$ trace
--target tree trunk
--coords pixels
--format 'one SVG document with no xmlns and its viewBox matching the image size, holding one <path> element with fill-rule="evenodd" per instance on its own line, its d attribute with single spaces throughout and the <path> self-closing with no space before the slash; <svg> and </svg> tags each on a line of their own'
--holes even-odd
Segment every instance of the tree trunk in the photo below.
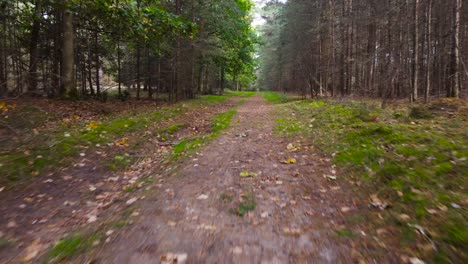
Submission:
<svg viewBox="0 0 468 264">
<path fill-rule="evenodd" d="M 412 101 L 416 101 L 418 98 L 419 76 L 419 16 L 420 0 L 415 0 L 414 15 L 414 69 L 414 77 L 413 84 Z"/>
<path fill-rule="evenodd" d="M 455 20 L 454 39 L 454 43 L 455 49 L 454 53 L 455 59 L 455 73 L 454 71 L 455 85 L 453 91 L 452 96 L 458 98 L 459 96 L 460 91 L 461 87 L 460 72 L 460 63 L 461 59 L 460 52 L 460 36 L 461 18 L 462 0 L 453 0 L 456 1 L 455 6 Z"/>
<path fill-rule="evenodd" d="M 433 0 L 429 0 L 428 2 L 427 19 L 427 64 L 426 79 L 425 100 L 426 104 L 429 101 L 431 86 L 432 62 L 432 53 L 433 49 L 432 44 L 432 4 Z"/>
<path fill-rule="evenodd" d="M 0 43 L 0 98 L 6 95 L 8 91 L 7 82 L 7 76 L 6 71 L 7 67 L 6 52 L 5 53 L 6 45 L 6 38 L 7 38 L 6 34 L 7 34 L 6 30 L 7 26 L 6 17 L 2 15 L 0 15 L 1 28 Z M 7 9 L 6 5 L 0 5 L 0 11 L 2 14 L 6 14 L 7 10 L 5 9 Z"/>
<path fill-rule="evenodd" d="M 100 77 L 100 72 L 101 64 L 100 66 L 99 47 L 99 34 L 96 28 L 95 35 L 95 48 L 94 53 L 95 57 L 95 76 L 96 92 L 98 96 L 101 94 Z"/>
<path fill-rule="evenodd" d="M 74 77 L 74 37 L 73 18 L 73 14 L 67 9 L 62 10 L 62 15 L 63 19 L 62 24 L 63 37 L 62 42 L 62 56 L 61 79 L 61 84 L 60 95 L 63 96 L 72 98 L 77 96 Z"/>
<path fill-rule="evenodd" d="M 40 23 L 42 12 L 42 0 L 36 0 L 35 7 L 33 22 L 30 38 L 29 49 L 30 53 L 29 66 L 29 76 L 28 91 L 36 91 L 37 89 L 38 74 L 37 69 L 39 59 L 38 48 L 40 28 Z"/>
</svg>

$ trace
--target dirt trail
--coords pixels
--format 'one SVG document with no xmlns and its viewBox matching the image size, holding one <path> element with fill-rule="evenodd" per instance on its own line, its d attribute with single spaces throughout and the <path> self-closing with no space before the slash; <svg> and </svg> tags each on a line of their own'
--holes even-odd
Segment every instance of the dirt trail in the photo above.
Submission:
<svg viewBox="0 0 468 264">
<path fill-rule="evenodd" d="M 167 179 L 140 203 L 140 218 L 124 231 L 116 235 L 97 252 L 94 263 L 169 263 L 178 257 L 178 262 L 197 263 L 350 263 L 357 261 L 349 244 L 345 245 L 329 226 L 338 224 L 343 216 L 340 210 L 342 202 L 337 194 L 341 188 L 321 177 L 331 169 L 328 161 L 305 150 L 287 151 L 288 142 L 274 135 L 274 124 L 273 107 L 257 94 L 240 107 L 231 127 L 197 155 L 186 161 L 175 176 Z M 257 207 L 242 217 L 236 214 L 240 201 L 252 200 L 253 195 Z M 256 177 L 246 178 L 238 175 L 245 171 L 258 173 Z M 283 164 L 289 158 L 296 158 L 297 164 Z"/>
</svg>

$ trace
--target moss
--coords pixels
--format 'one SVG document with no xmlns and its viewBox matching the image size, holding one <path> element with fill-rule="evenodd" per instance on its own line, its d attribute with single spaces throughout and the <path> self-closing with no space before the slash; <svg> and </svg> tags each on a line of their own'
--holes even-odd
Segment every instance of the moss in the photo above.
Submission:
<svg viewBox="0 0 468 264">
<path fill-rule="evenodd" d="M 145 129 L 153 124 L 168 120 L 195 108 L 220 103 L 226 101 L 231 96 L 205 96 L 198 99 L 169 106 L 152 111 L 128 114 L 123 116 L 120 115 L 110 116 L 88 123 L 84 123 L 73 126 L 64 126 L 58 131 L 51 132 L 46 135 L 40 134 L 45 140 L 37 140 L 34 146 L 27 150 L 31 153 L 26 155 L 24 151 L 15 152 L 11 151 L 9 155 L 4 155 L 0 157 L 0 184 L 5 185 L 10 185 L 31 179 L 31 175 L 43 172 L 71 160 L 73 156 L 80 152 L 84 148 L 91 148 L 98 144 L 103 144 L 111 142 L 128 133 Z M 164 131 L 169 135 L 175 133 L 181 126 L 178 124 L 169 127 Z M 121 168 L 118 162 L 111 161 L 109 167 L 114 170 Z M 39 155 L 44 157 L 40 160 L 32 158 Z M 36 114 L 37 110 L 30 110 Z"/>
<path fill-rule="evenodd" d="M 238 215 L 239 216 L 243 216 L 249 212 L 255 210 L 256 206 L 256 201 L 253 193 L 250 192 L 244 195 L 243 194 L 242 200 L 241 200 L 236 208 L 232 210 L 233 213 Z"/>
<path fill-rule="evenodd" d="M 236 110 L 234 109 L 227 111 L 217 115 L 212 122 L 212 131 L 215 133 L 225 129 L 228 128 L 234 115 L 236 114 Z"/>
<path fill-rule="evenodd" d="M 262 95 L 264 99 L 271 103 L 278 104 L 284 103 L 288 101 L 288 97 L 286 95 L 278 93 L 278 92 L 267 91 L 265 92 L 261 92 Z"/>
<path fill-rule="evenodd" d="M 448 242 L 459 246 L 467 247 L 468 243 L 468 234 L 467 230 L 466 225 L 464 225 L 460 222 L 459 221 L 450 223 L 444 225 L 443 229 L 445 230 L 443 239 Z"/>
<path fill-rule="evenodd" d="M 228 203 L 232 202 L 234 198 L 233 195 L 224 193 L 223 192 L 220 196 L 220 200 L 226 203 Z"/>
<path fill-rule="evenodd" d="M 251 97 L 257 94 L 256 92 L 252 91 L 238 91 L 226 90 L 225 94 L 231 96 L 237 96 L 245 98 Z"/>
<path fill-rule="evenodd" d="M 99 235 L 95 234 L 84 236 L 80 234 L 74 234 L 70 236 L 62 239 L 55 244 L 52 249 L 48 252 L 46 256 L 45 263 L 56 263 L 68 260 L 74 256 L 87 250 L 92 246 L 94 242 L 99 240 Z"/>
<path fill-rule="evenodd" d="M 301 137 L 314 144 L 314 151 L 335 155 L 333 161 L 346 171 L 345 177 L 351 180 L 361 182 L 358 193 L 378 193 L 381 198 L 391 203 L 393 210 L 407 214 L 418 224 L 436 233 L 445 235 L 433 236 L 434 241 L 443 253 L 425 257 L 429 259 L 444 256 L 451 260 L 463 259 L 466 241 L 466 220 L 468 216 L 464 210 L 451 210 L 451 203 L 462 204 L 467 199 L 466 188 L 468 163 L 466 147 L 468 144 L 466 119 L 461 116 L 453 116 L 449 119 L 442 117 L 427 115 L 426 109 L 414 109 L 411 118 L 418 118 L 418 124 L 407 124 L 408 119 L 402 118 L 395 119 L 395 115 L 401 116 L 402 112 L 388 108 L 384 110 L 354 102 L 305 101 L 279 106 L 278 111 L 281 117 L 278 122 L 277 130 L 281 135 Z M 385 219 L 381 220 L 389 225 L 396 225 L 400 230 L 401 240 L 410 247 L 415 247 L 422 237 L 414 235 L 414 230 L 408 231 L 405 226 Z M 438 208 L 442 204 L 448 207 L 448 212 L 441 212 L 436 215 L 429 214 L 427 209 Z M 368 217 L 372 223 L 372 217 Z"/>
</svg>

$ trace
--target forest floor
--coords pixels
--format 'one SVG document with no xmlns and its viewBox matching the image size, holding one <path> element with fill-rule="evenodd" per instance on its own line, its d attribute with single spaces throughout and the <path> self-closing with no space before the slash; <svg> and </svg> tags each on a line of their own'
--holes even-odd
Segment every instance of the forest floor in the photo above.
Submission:
<svg viewBox="0 0 468 264">
<path fill-rule="evenodd" d="M 153 109 L 149 106 L 130 107 L 131 111 L 117 110 L 118 115 L 107 116 L 83 114 L 77 117 L 56 117 L 38 126 L 7 126 L 16 133 L 36 129 L 31 138 L 2 143 L 8 154 L 2 156 L 0 169 L 5 177 L 0 180 L 0 263 L 7 263 L 259 263 L 422 263 L 426 261 L 461 263 L 467 259 L 467 210 L 466 183 L 468 133 L 466 103 L 444 102 L 426 107 L 408 107 L 392 106 L 385 111 L 370 103 L 322 101 L 296 101 L 274 93 L 233 93 L 220 97 L 207 97 L 194 101 Z"/>
</svg>

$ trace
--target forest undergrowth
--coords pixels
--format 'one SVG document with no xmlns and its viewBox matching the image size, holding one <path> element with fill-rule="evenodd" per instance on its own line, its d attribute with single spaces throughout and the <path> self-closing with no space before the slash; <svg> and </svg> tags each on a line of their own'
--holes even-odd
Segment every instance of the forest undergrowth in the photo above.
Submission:
<svg viewBox="0 0 468 264">
<path fill-rule="evenodd" d="M 346 230 L 341 230 L 342 236 L 358 238 L 364 237 L 365 243 L 378 243 L 380 250 L 397 249 L 407 254 L 416 254 L 439 263 L 461 263 L 467 260 L 468 233 L 466 227 L 468 215 L 465 209 L 468 204 L 467 189 L 468 153 L 468 106 L 465 101 L 442 99 L 429 104 L 420 105 L 394 104 L 383 110 L 378 102 L 369 101 L 363 102 L 348 100 L 343 101 L 331 100 L 301 101 L 280 105 L 277 132 L 288 137 L 298 137 L 314 146 L 314 150 L 331 157 L 337 169 L 339 176 L 323 175 L 332 181 L 347 181 L 353 186 L 355 192 L 361 199 L 362 203 L 347 216 Z M 364 234 L 356 230 L 364 230 Z"/>
</svg>

